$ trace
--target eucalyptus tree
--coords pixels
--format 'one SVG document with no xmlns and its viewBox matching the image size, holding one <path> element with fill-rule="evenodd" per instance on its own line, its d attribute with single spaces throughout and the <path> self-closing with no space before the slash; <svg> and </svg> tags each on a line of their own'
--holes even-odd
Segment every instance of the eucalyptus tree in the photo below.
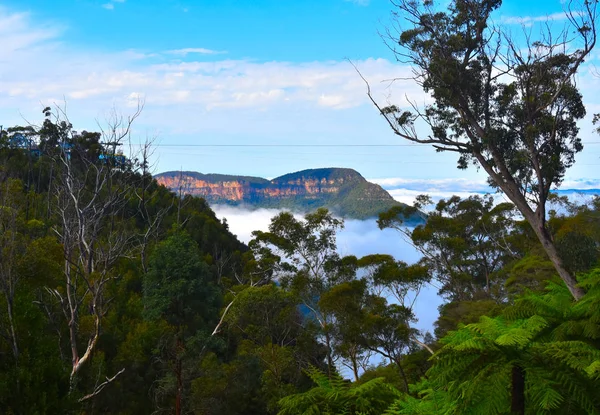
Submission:
<svg viewBox="0 0 600 415">
<path fill-rule="evenodd" d="M 583 147 L 576 122 L 587 114 L 574 77 L 596 44 L 597 1 L 584 0 L 578 9 L 570 8 L 575 4 L 571 1 L 565 13 L 567 24 L 562 31 L 553 30 L 548 24 L 537 40 L 528 31 L 522 37 L 512 37 L 493 24 L 491 16 L 501 5 L 501 0 L 453 0 L 447 10 L 440 9 L 433 1 L 398 0 L 394 5 L 398 26 L 409 25 L 406 30 L 388 30 L 389 45 L 397 59 L 412 66 L 415 80 L 434 101 L 420 109 L 414 104 L 412 110 L 404 110 L 395 105 L 379 105 L 368 87 L 368 95 L 396 135 L 411 142 L 430 144 L 438 151 L 450 151 L 458 154 L 458 168 L 465 169 L 471 164 L 479 166 L 488 174 L 490 184 L 504 193 L 530 224 L 555 268 L 576 300 L 584 294 L 573 275 L 563 264 L 547 225 L 547 201 L 552 187 L 561 184 L 567 169 L 574 164 L 575 156 Z M 429 134 L 419 134 L 417 123 L 423 123 L 431 129 Z"/>
<path fill-rule="evenodd" d="M 428 270 L 440 285 L 440 292 L 452 301 L 464 301 L 482 298 L 500 301 L 505 297 L 504 282 L 498 274 L 506 264 L 518 258 L 520 254 L 512 242 L 515 229 L 515 213 L 514 205 L 507 203 L 495 204 L 493 196 L 471 196 L 465 199 L 456 196 L 440 200 L 428 214 L 427 222 L 412 229 L 404 227 L 400 218 L 404 211 L 424 208 L 422 203 L 414 207 L 399 206 L 381 214 L 378 221 L 380 228 L 395 228 L 404 234 L 410 242 L 423 256 L 420 265 Z M 422 202 L 428 198 L 422 197 Z"/>
<path fill-rule="evenodd" d="M 327 348 L 328 372 L 330 376 L 334 367 L 333 335 L 334 315 L 320 305 L 320 298 L 333 287 L 345 281 L 352 280 L 355 276 L 355 270 L 339 256 L 336 250 L 336 232 L 343 227 L 343 221 L 332 216 L 327 209 L 321 208 L 316 211 L 305 215 L 304 219 L 298 220 L 289 212 L 283 212 L 272 219 L 268 232 L 256 231 L 250 245 L 253 250 L 262 252 L 272 258 L 271 252 L 284 261 L 277 261 L 279 281 L 282 285 L 296 294 L 310 317 L 316 321 L 319 326 Z"/>
<path fill-rule="evenodd" d="M 372 296 L 368 292 L 367 279 L 361 278 L 339 284 L 333 287 L 320 298 L 319 304 L 322 309 L 333 315 L 336 323 L 332 333 L 335 353 L 341 357 L 341 364 L 352 370 L 355 381 L 359 380 L 360 372 L 368 367 L 372 352 L 362 343 L 362 335 L 364 331 L 363 322 L 367 307 L 372 300 Z"/>
</svg>

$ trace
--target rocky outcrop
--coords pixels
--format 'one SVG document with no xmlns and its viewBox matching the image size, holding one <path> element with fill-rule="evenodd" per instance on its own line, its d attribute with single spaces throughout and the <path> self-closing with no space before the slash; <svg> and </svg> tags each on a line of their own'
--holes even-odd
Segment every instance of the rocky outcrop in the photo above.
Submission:
<svg viewBox="0 0 600 415">
<path fill-rule="evenodd" d="M 270 180 L 256 177 L 213 174 L 204 174 L 196 172 L 166 172 L 154 176 L 158 182 L 175 191 L 181 191 L 186 194 L 203 197 L 211 204 L 220 204 L 245 205 L 253 207 L 278 208 L 286 208 L 299 211 L 313 210 L 319 207 L 326 207 L 343 217 L 354 218 L 362 218 L 371 217 L 398 204 L 383 188 L 366 180 L 356 170 L 341 168 L 326 168 L 307 170 L 289 174 Z"/>
</svg>

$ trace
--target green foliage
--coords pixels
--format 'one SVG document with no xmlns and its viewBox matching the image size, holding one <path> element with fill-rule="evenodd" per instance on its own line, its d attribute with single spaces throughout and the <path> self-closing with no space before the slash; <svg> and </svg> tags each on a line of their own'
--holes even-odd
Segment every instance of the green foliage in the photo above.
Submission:
<svg viewBox="0 0 600 415">
<path fill-rule="evenodd" d="M 196 352 L 206 343 L 204 332 L 212 332 L 219 317 L 221 293 L 216 281 L 226 281 L 243 268 L 242 252 L 248 250 L 226 228 L 204 201 L 195 198 L 176 212 L 173 208 L 177 196 L 157 184 L 148 174 L 136 172 L 138 159 L 111 169 L 110 183 L 97 187 L 89 172 L 107 171 L 108 165 L 98 158 L 103 150 L 101 134 L 90 132 L 74 134 L 69 123 L 54 122 L 48 118 L 38 133 L 32 128 L 11 128 L 0 139 L 0 413 L 151 413 L 166 403 L 154 400 L 156 390 L 165 385 L 170 364 L 182 357 L 191 369 L 183 375 L 195 375 L 202 354 Z M 116 196 L 120 198 L 114 209 L 106 211 L 99 221 L 81 229 L 83 236 L 93 235 L 93 244 L 73 244 L 67 228 L 78 221 L 63 221 L 62 213 L 68 218 L 77 213 L 85 215 L 114 201 Z M 73 381 L 69 380 L 73 364 L 71 338 L 76 342 L 80 359 L 95 333 L 94 316 L 101 316 L 97 341 L 90 356 Z M 65 178 L 64 149 L 69 149 L 70 177 L 81 199 L 80 210 L 64 204 Z M 40 151 L 35 153 L 28 147 L 15 147 L 8 138 L 17 133 L 39 140 Z M 165 241 L 170 228 L 177 222 L 184 222 L 183 229 Z M 179 335 L 184 340 L 185 352 L 172 354 Z M 65 269 L 72 269 L 77 279 L 65 285 Z M 68 291 L 77 297 L 70 311 L 67 303 Z M 97 391 L 87 402 L 78 402 L 85 394 Z M 102 387 L 102 382 L 118 373 L 118 377 Z M 85 207 L 96 196 L 98 203 Z M 125 251 L 115 250 L 121 242 Z M 71 311 L 73 320 L 64 319 Z M 78 278 L 86 274 L 87 281 Z M 177 270 L 179 275 L 168 273 Z"/>
<path fill-rule="evenodd" d="M 173 234 L 157 246 L 149 261 L 149 270 L 144 279 L 144 314 L 151 321 L 162 319 L 172 328 L 162 335 L 160 343 L 161 349 L 157 356 L 163 376 L 158 379 L 155 395 L 158 402 L 165 403 L 173 399 L 177 408 L 190 408 L 189 389 L 190 380 L 197 376 L 197 370 L 194 366 L 195 356 L 203 353 L 212 337 L 208 335 L 215 325 L 220 296 L 209 267 L 201 258 L 198 244 L 184 231 L 175 229 Z"/>
<path fill-rule="evenodd" d="M 393 387 L 385 382 L 383 378 L 376 378 L 364 383 L 351 383 L 336 375 L 329 378 L 318 370 L 311 368 L 306 371 L 309 376 L 317 386 L 304 393 L 287 396 L 280 401 L 281 410 L 278 415 L 358 415 L 381 414 L 401 393 Z"/>
<path fill-rule="evenodd" d="M 439 396 L 446 396 L 445 402 L 436 413 L 485 414 L 499 414 L 511 412 L 511 399 L 519 398 L 525 401 L 526 413 L 573 413 L 590 414 L 597 413 L 600 403 L 596 392 L 598 388 L 597 370 L 600 353 L 598 347 L 599 333 L 600 269 L 582 278 L 582 283 L 589 292 L 578 302 L 573 304 L 569 291 L 561 284 L 550 283 L 547 292 L 543 294 L 529 294 L 519 299 L 501 315 L 494 318 L 482 317 L 479 322 L 460 327 L 457 331 L 451 332 L 440 340 L 441 348 L 432 358 L 433 367 L 426 373 L 434 390 L 424 395 L 420 403 L 411 399 L 397 403 L 392 413 L 425 413 Z M 520 391 L 515 381 L 515 371 L 524 374 L 524 390 Z M 420 393 L 428 390 L 421 386 Z"/>
<path fill-rule="evenodd" d="M 237 414 L 260 415 L 267 413 L 266 404 L 261 393 L 261 378 L 262 370 L 259 359 L 250 354 L 240 354 L 229 362 L 221 362 L 217 355 L 210 353 L 201 362 L 201 376 L 193 380 L 191 385 L 192 393 L 192 407 L 195 414 L 210 415 L 233 415 Z"/>
<path fill-rule="evenodd" d="M 423 380 L 418 383 L 411 386 L 411 395 L 404 395 L 402 399 L 398 400 L 387 409 L 384 415 L 443 415 L 458 414 L 457 408 L 457 404 L 460 399 L 451 399 L 447 391 L 443 388 L 433 388 L 429 380 Z"/>
<path fill-rule="evenodd" d="M 494 48 L 495 43 L 516 42 L 488 25 L 488 19 L 501 5 L 501 0 L 483 0 L 475 3 L 460 1 L 451 2 L 446 12 L 437 8 L 435 2 L 421 2 L 403 1 L 397 3 L 399 17 L 406 16 L 414 25 L 399 34 L 398 43 L 403 49 L 396 52 L 413 64 L 425 92 L 431 93 L 435 101 L 420 114 L 426 118 L 432 127 L 433 137 L 422 141 L 434 144 L 438 150 L 453 150 L 460 154 L 458 166 L 465 169 L 471 161 L 481 163 L 489 173 L 488 166 L 498 168 L 489 181 L 496 186 L 504 186 L 499 181 L 499 175 L 522 185 L 522 192 L 536 194 L 544 202 L 552 184 L 559 184 L 567 168 L 574 163 L 574 154 L 582 150 L 575 121 L 583 117 L 585 112 L 580 95 L 572 78 L 584 58 L 594 45 L 595 33 L 579 31 L 585 47 L 569 54 L 562 50 L 545 54 L 534 50 L 538 43 L 530 41 L 528 50 L 524 52 L 518 48 L 508 48 L 506 52 Z M 415 116 L 389 106 L 381 111 L 404 138 L 417 139 L 409 133 Z M 506 59 L 508 78 L 491 76 L 496 59 Z M 576 12 L 582 17 L 581 26 L 587 25 L 595 16 L 595 8 L 586 2 L 586 7 Z"/>
<path fill-rule="evenodd" d="M 270 258 L 277 257 L 277 265 L 282 286 L 294 294 L 307 310 L 307 313 L 320 329 L 326 343 L 329 372 L 333 371 L 333 346 L 332 342 L 333 314 L 326 308 L 321 307 L 320 298 L 337 284 L 354 279 L 356 269 L 352 267 L 352 261 L 348 262 L 341 258 L 336 251 L 336 232 L 343 227 L 343 221 L 333 217 L 327 209 L 322 208 L 312 213 L 306 214 L 303 220 L 298 220 L 289 212 L 283 212 L 273 218 L 269 227 L 269 232 L 253 231 L 254 238 L 250 243 L 250 248 L 260 255 Z M 280 256 L 284 258 L 285 262 L 279 260 Z"/>
<path fill-rule="evenodd" d="M 394 3 L 396 19 L 409 21 L 409 26 L 390 38 L 390 47 L 398 59 L 413 66 L 414 79 L 434 101 L 423 108 L 407 112 L 396 106 L 380 107 L 369 93 L 371 99 L 396 135 L 413 142 L 432 145 L 436 151 L 450 151 L 458 154 L 457 167 L 463 170 L 474 164 L 484 170 L 491 186 L 503 192 L 530 225 L 560 277 L 570 289 L 575 299 L 580 299 L 584 293 L 572 272 L 563 264 L 547 223 L 547 207 L 552 188 L 561 185 L 567 171 L 575 162 L 575 155 L 584 149 L 577 122 L 585 117 L 586 111 L 575 77 L 579 69 L 596 44 L 597 3 L 593 1 L 568 4 L 566 11 L 568 26 L 565 30 L 574 36 L 558 41 L 550 26 L 543 27 L 537 39 L 530 36 L 516 37 L 490 22 L 501 5 L 501 0 L 452 1 L 446 6 L 433 1 L 400 0 Z M 416 120 L 421 120 L 430 126 L 430 134 L 417 133 Z M 498 62 L 502 62 L 502 76 L 497 75 Z M 401 22 L 395 27 L 404 27 Z"/>
<path fill-rule="evenodd" d="M 471 196 L 465 199 L 456 196 L 440 200 L 432 211 L 428 213 L 427 222 L 417 226 L 412 230 L 406 228 L 398 214 L 406 211 L 396 208 L 380 215 L 378 222 L 380 228 L 396 228 L 409 237 L 412 243 L 423 255 L 420 263 L 441 285 L 439 293 L 452 300 L 461 301 L 485 298 L 497 300 L 503 298 L 504 292 L 501 270 L 516 255 L 510 236 L 515 227 L 514 217 L 514 206 L 508 203 L 495 204 L 492 196 Z M 409 210 L 411 212 L 423 207 L 427 200 L 423 197 Z"/>
<path fill-rule="evenodd" d="M 213 283 L 213 277 L 208 266 L 202 259 L 196 242 L 185 232 L 176 230 L 174 234 L 157 246 L 150 260 L 149 270 L 144 279 L 144 292 L 145 314 L 150 319 L 164 318 L 169 324 L 180 326 L 198 318 L 201 325 L 206 319 L 206 315 L 214 315 L 214 309 L 218 300 L 218 294 Z"/>
<path fill-rule="evenodd" d="M 465 301 L 445 303 L 439 307 L 440 314 L 435 324 L 435 333 L 438 338 L 442 337 L 448 332 L 456 329 L 459 324 L 468 324 L 477 322 L 479 318 L 485 315 L 490 316 L 496 316 L 502 310 L 503 306 L 491 300 L 480 300 L 478 301 Z"/>
<path fill-rule="evenodd" d="M 301 330 L 302 317 L 298 311 L 296 299 L 288 292 L 282 290 L 274 284 L 269 284 L 264 286 L 246 288 L 237 295 L 231 309 L 227 315 L 226 320 L 234 330 L 239 330 L 244 336 L 257 344 L 275 343 L 283 346 L 293 343 L 300 334 Z"/>
</svg>

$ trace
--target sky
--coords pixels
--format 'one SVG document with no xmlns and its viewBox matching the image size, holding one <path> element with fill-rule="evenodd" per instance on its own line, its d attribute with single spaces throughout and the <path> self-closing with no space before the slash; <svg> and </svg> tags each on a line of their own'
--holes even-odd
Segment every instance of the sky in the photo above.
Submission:
<svg viewBox="0 0 600 415">
<path fill-rule="evenodd" d="M 146 102 L 142 114 L 134 123 L 133 140 L 138 143 L 148 137 L 155 139 L 155 171 L 192 170 L 207 173 L 243 174 L 271 178 L 294 171 L 322 167 L 352 167 L 371 180 L 429 181 L 434 187 L 442 180 L 456 181 L 451 190 L 460 191 L 465 181 L 483 183 L 482 172 L 456 170 L 455 155 L 435 153 L 429 146 L 409 145 L 394 136 L 367 98 L 364 84 L 348 60 L 353 62 L 373 86 L 376 99 L 407 106 L 407 97 L 422 103 L 429 99 L 413 81 L 388 81 L 410 75 L 410 68 L 398 62 L 379 36 L 390 25 L 393 6 L 388 0 L 212 0 L 53 0 L 0 0 L 0 124 L 6 126 L 42 122 L 41 109 L 48 104 L 64 106 L 76 130 L 97 130 L 113 109 L 125 115 L 132 113 L 139 98 Z M 515 32 L 549 18 L 556 25 L 564 24 L 560 0 L 526 1 L 507 0 L 494 18 Z M 590 142 L 566 177 L 574 181 L 596 180 L 600 158 L 600 138 L 593 133 L 590 116 L 581 122 L 583 141 Z M 600 112 L 600 78 L 593 76 L 595 56 L 578 77 L 589 113 Z"/>
</svg>

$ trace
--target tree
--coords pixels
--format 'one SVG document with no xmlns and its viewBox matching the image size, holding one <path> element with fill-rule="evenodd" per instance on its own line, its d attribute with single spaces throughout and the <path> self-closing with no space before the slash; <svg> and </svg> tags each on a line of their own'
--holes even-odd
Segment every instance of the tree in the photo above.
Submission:
<svg viewBox="0 0 600 415">
<path fill-rule="evenodd" d="M 340 415 L 344 414 L 355 415 L 370 415 L 381 414 L 401 393 L 392 386 L 386 383 L 383 378 L 375 378 L 363 383 L 351 383 L 344 380 L 338 375 L 327 376 L 312 367 L 307 373 L 316 385 L 315 387 L 306 392 L 285 397 L 280 401 L 281 409 L 278 415 L 296 415 L 323 414 Z"/>
<path fill-rule="evenodd" d="M 269 252 L 271 248 L 275 249 L 276 253 L 284 257 L 285 262 L 280 263 L 279 268 L 282 272 L 280 276 L 280 282 L 298 295 L 302 303 L 308 310 L 310 316 L 316 320 L 321 328 L 327 349 L 328 371 L 330 376 L 334 369 L 333 340 L 331 331 L 333 327 L 333 315 L 322 309 L 319 304 L 320 297 L 338 283 L 354 278 L 352 270 L 346 267 L 336 251 L 336 231 L 343 227 L 343 221 L 335 218 L 323 207 L 312 213 L 306 214 L 303 220 L 297 220 L 290 212 L 283 212 L 273 218 L 269 227 L 269 232 L 255 231 L 250 245 L 253 250 L 262 252 L 268 257 L 273 257 Z"/>
<path fill-rule="evenodd" d="M 388 32 L 391 47 L 398 60 L 411 64 L 415 80 L 435 101 L 420 111 L 415 104 L 412 110 L 403 110 L 394 105 L 379 106 L 368 87 L 368 95 L 396 135 L 412 142 L 430 144 L 438 151 L 458 152 L 458 167 L 465 170 L 470 163 L 478 165 L 487 173 L 491 185 L 504 192 L 531 225 L 558 273 L 576 300 L 585 294 L 561 260 L 546 222 L 546 206 L 551 188 L 560 184 L 566 171 L 574 162 L 575 154 L 583 149 L 576 121 L 584 117 L 585 111 L 574 77 L 596 42 L 597 1 L 584 0 L 580 10 L 566 10 L 569 26 L 557 35 L 550 27 L 535 42 L 527 32 L 522 39 L 513 38 L 490 24 L 490 16 L 501 6 L 501 0 L 454 0 L 446 12 L 436 9 L 433 1 L 400 0 L 396 3 L 398 19 L 405 19 L 412 27 L 399 33 Z M 416 121 L 422 121 L 430 127 L 432 134 L 425 136 L 417 133 Z"/>
<path fill-rule="evenodd" d="M 114 269 L 117 262 L 129 253 L 135 245 L 135 235 L 129 232 L 129 227 L 123 219 L 128 198 L 134 186 L 131 180 L 137 166 L 119 164 L 110 159 L 104 162 L 99 159 L 99 140 L 101 136 L 114 145 L 120 143 L 129 137 L 132 124 L 141 112 L 143 106 L 139 105 L 135 113 L 127 118 L 115 115 L 109 122 L 108 130 L 102 134 L 94 133 L 76 134 L 65 113 L 58 107 L 54 118 L 49 107 L 44 109 L 46 119 L 39 131 L 41 147 L 52 160 L 57 176 L 53 189 L 55 200 L 53 212 L 58 220 L 54 230 L 64 249 L 64 282 L 59 286 L 49 287 L 47 291 L 57 300 L 68 327 L 71 358 L 71 392 L 76 389 L 77 377 L 96 349 L 101 333 L 101 323 L 107 311 L 107 301 L 105 294 L 108 285 L 116 280 Z M 121 369 L 117 374 L 96 386 L 93 391 L 83 396 L 80 401 L 93 398 L 125 370 Z M 83 332 L 81 322 L 87 321 L 86 308 L 92 320 L 91 330 Z M 87 344 L 82 352 L 80 343 L 82 337 L 87 337 Z"/>
<path fill-rule="evenodd" d="M 357 279 L 350 281 L 344 282 L 333 287 L 320 298 L 319 304 L 322 310 L 334 316 L 336 322 L 332 335 L 334 339 L 334 350 L 342 359 L 342 363 L 352 370 L 356 382 L 359 380 L 359 371 L 367 367 L 371 353 L 361 342 L 361 336 L 363 332 L 362 322 L 365 309 L 371 299 L 367 287 L 367 279 Z"/>
<path fill-rule="evenodd" d="M 165 397 L 173 396 L 175 413 L 179 415 L 190 405 L 184 400 L 188 383 L 185 381 L 190 379 L 195 365 L 184 365 L 184 360 L 194 355 L 190 349 L 196 348 L 196 352 L 200 352 L 202 344 L 210 337 L 210 328 L 217 316 L 220 299 L 219 291 L 214 284 L 213 277 L 207 264 L 202 260 L 197 245 L 185 231 L 176 230 L 174 234 L 157 246 L 149 261 L 149 272 L 145 275 L 143 285 L 145 314 L 147 319 L 151 321 L 165 320 L 172 329 L 165 337 L 164 356 L 158 356 L 169 370 L 161 383 L 159 394 Z"/>
<path fill-rule="evenodd" d="M 472 196 L 462 199 L 456 195 L 446 200 L 440 200 L 428 215 L 427 222 L 412 229 L 404 228 L 395 208 L 380 215 L 378 222 L 380 228 L 393 227 L 404 233 L 423 256 L 420 264 L 428 269 L 441 285 L 440 292 L 453 300 L 469 300 L 483 298 L 502 300 L 504 296 L 503 282 L 497 275 L 505 264 L 517 257 L 510 243 L 510 235 L 514 228 L 513 205 L 508 203 L 502 203 L 495 206 L 492 197 Z"/>
<path fill-rule="evenodd" d="M 177 374 L 181 374 L 183 410 L 197 410 L 191 399 L 191 379 L 214 366 L 203 366 L 204 350 L 214 351 L 235 380 L 239 392 L 222 394 L 243 402 L 230 406 L 232 413 L 265 413 L 266 403 L 260 387 L 260 354 L 236 345 L 233 330 L 216 337 L 226 325 L 219 324 L 220 290 L 240 291 L 234 286 L 243 267 L 247 248 L 230 233 L 202 198 L 189 198 L 180 213 L 192 244 L 180 244 L 158 260 L 162 235 L 168 235 L 177 213 L 172 208 L 176 195 L 154 181 L 148 173 L 149 148 L 145 144 L 138 158 L 112 158 L 114 146 L 110 128 L 103 133 L 75 132 L 59 108 L 59 117 L 49 112 L 43 126 L 21 141 L 13 137 L 24 128 L 15 128 L 0 138 L 0 413 L 151 413 L 156 409 L 153 392 L 166 392 L 161 406 L 172 411 L 177 393 Z M 321 367 L 326 353 L 311 332 L 295 346 L 291 359 L 297 373 L 310 363 Z M 162 304 L 174 299 L 179 286 L 182 304 L 191 308 L 181 316 Z M 149 275 L 163 279 L 151 296 L 155 302 L 144 296 L 144 279 Z M 187 281 L 186 259 L 199 266 L 200 287 Z M 129 120 L 123 118 L 121 126 L 113 131 L 127 143 Z M 156 316 L 144 311 L 145 302 L 163 314 Z M 254 268 L 259 274 L 269 266 L 268 261 Z M 251 276 L 250 286 L 263 282 Z M 201 404 L 205 409 L 217 396 Z M 209 383 L 219 376 L 201 378 Z M 301 374 L 299 386 L 308 380 Z M 209 413 L 221 413 L 217 407 Z M 182 370 L 176 373 L 179 360 Z"/>
<path fill-rule="evenodd" d="M 379 297 L 374 300 L 363 318 L 363 332 L 361 336 L 361 342 L 367 348 L 387 359 L 397 367 L 404 382 L 405 392 L 409 392 L 409 384 L 407 376 L 403 366 L 403 359 L 410 347 L 413 343 L 418 331 L 410 327 L 410 323 L 415 320 L 414 316 L 409 308 L 398 304 L 388 304 L 384 298 Z"/>
<path fill-rule="evenodd" d="M 600 376 L 600 353 L 597 346 L 600 339 L 599 318 L 600 273 L 597 269 L 581 277 L 582 284 L 588 291 L 575 305 L 572 301 L 572 295 L 564 284 L 549 282 L 545 293 L 530 293 L 517 299 L 514 304 L 494 318 L 482 317 L 478 323 L 463 325 L 440 340 L 441 347 L 432 359 L 432 367 L 428 370 L 426 379 L 413 387 L 413 391 L 420 396 L 419 400 L 407 397 L 395 402 L 388 414 L 541 414 L 599 414 L 600 402 L 596 393 Z"/>
<path fill-rule="evenodd" d="M 269 414 L 276 412 L 277 402 L 283 397 L 295 392 L 298 381 L 302 376 L 302 370 L 306 363 L 305 355 L 310 351 L 302 349 L 306 342 L 302 340 L 312 333 L 305 326 L 295 296 L 274 284 L 269 284 L 264 286 L 244 288 L 235 298 L 235 302 L 226 318 L 230 334 L 237 334 L 241 337 L 238 347 L 239 353 L 254 356 L 259 360 L 263 370 L 260 379 L 261 386 L 260 393 L 264 396 Z"/>
<path fill-rule="evenodd" d="M 0 292 L 3 296 L 6 304 L 7 327 L 0 326 L 0 337 L 6 340 L 10 345 L 15 363 L 17 364 L 19 357 L 19 349 L 17 335 L 17 329 L 15 325 L 15 297 L 21 276 L 17 270 L 19 260 L 25 250 L 26 242 L 24 236 L 19 232 L 21 203 L 23 199 L 22 182 L 10 179 L 0 183 Z"/>
</svg>

